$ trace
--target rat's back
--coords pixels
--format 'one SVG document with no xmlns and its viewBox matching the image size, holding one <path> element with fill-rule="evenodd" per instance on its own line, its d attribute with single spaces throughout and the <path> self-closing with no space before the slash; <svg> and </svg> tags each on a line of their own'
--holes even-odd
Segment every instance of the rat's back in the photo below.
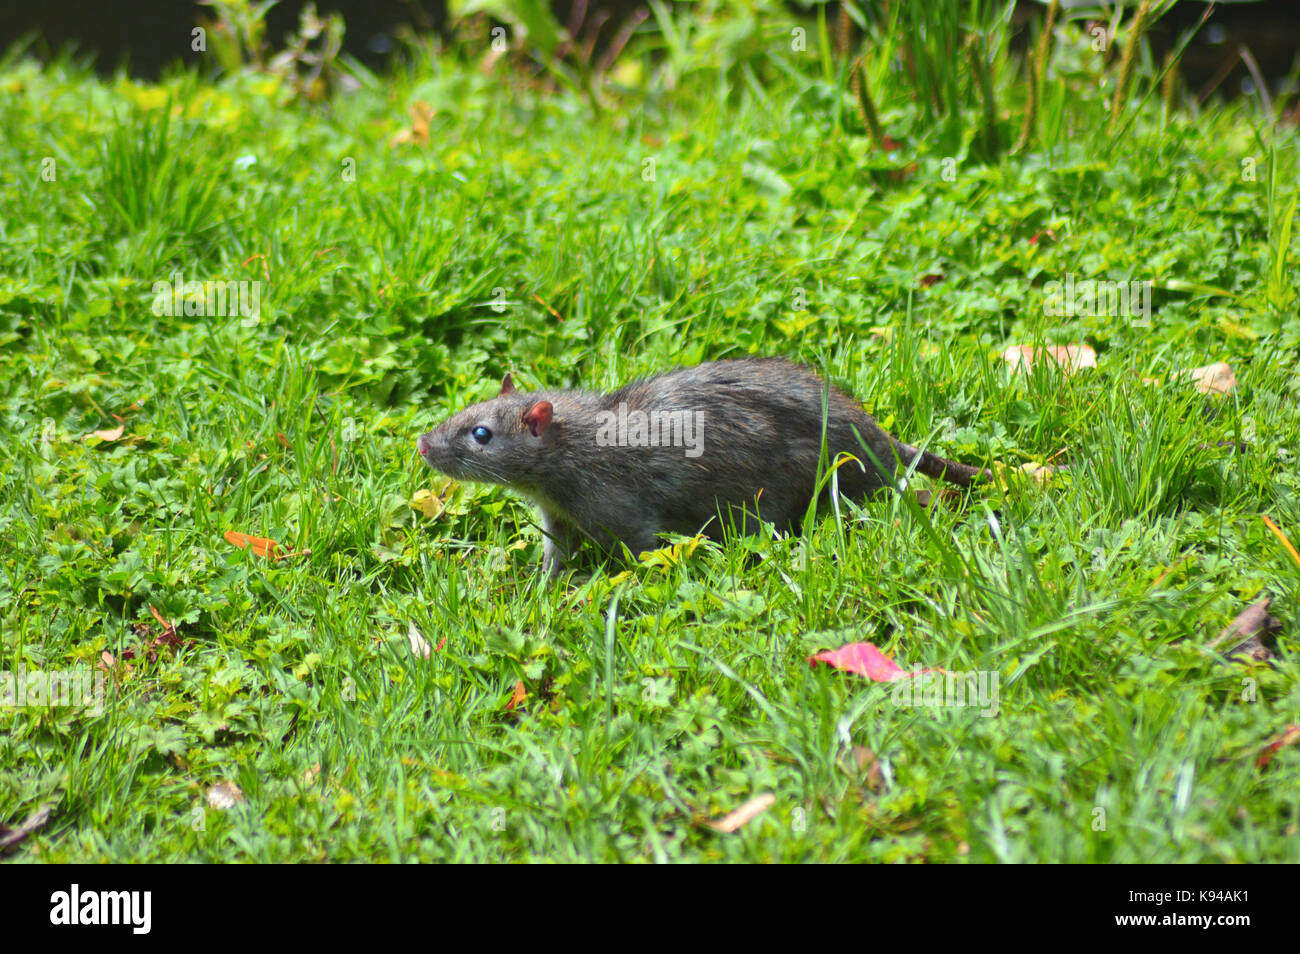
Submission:
<svg viewBox="0 0 1300 954">
<path fill-rule="evenodd" d="M 841 492 L 857 498 L 884 484 L 887 478 L 871 461 L 894 462 L 888 439 L 852 399 L 825 384 L 809 369 L 778 359 L 742 359 L 707 363 L 639 380 L 603 398 L 603 410 L 621 420 L 680 414 L 697 428 L 698 443 L 684 454 L 678 446 L 628 448 L 607 461 L 630 483 L 654 522 L 680 533 L 693 533 L 715 516 L 753 530 L 755 516 L 785 530 L 798 524 L 814 494 L 821 451 L 824 416 L 828 462 L 844 451 L 861 461 L 844 464 L 837 479 Z"/>
</svg>

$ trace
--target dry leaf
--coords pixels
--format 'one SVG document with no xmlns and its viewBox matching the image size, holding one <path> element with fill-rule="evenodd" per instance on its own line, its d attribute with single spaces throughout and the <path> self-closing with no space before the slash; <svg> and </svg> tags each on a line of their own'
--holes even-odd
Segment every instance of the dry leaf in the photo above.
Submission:
<svg viewBox="0 0 1300 954">
<path fill-rule="evenodd" d="M 435 111 L 426 103 L 422 101 L 415 101 L 408 110 L 412 123 L 411 128 L 402 130 L 395 134 L 390 141 L 390 148 L 397 145 L 409 143 L 419 145 L 427 145 L 430 141 L 430 123 Z"/>
<path fill-rule="evenodd" d="M 165 647 L 170 647 L 174 648 L 180 645 L 181 640 L 176 630 L 175 625 L 165 620 L 154 606 L 150 605 L 150 611 L 155 618 L 164 628 L 162 634 L 153 640 L 152 646 L 156 648 Z"/>
<path fill-rule="evenodd" d="M 126 660 L 134 657 L 134 652 L 129 649 L 123 652 L 121 660 L 116 659 L 110 652 L 103 651 L 99 660 L 96 664 L 96 669 L 116 679 L 124 679 L 132 673 L 133 667 L 125 664 Z"/>
<path fill-rule="evenodd" d="M 728 833 L 734 832 L 748 823 L 772 806 L 776 801 L 776 796 L 771 793 L 763 793 L 752 798 L 739 807 L 720 819 L 707 820 L 703 822 L 705 826 L 717 832 Z"/>
<path fill-rule="evenodd" d="M 419 657 L 426 659 L 430 658 L 431 653 L 431 649 L 429 644 L 418 630 L 412 621 L 408 626 L 407 638 L 412 652 Z"/>
<path fill-rule="evenodd" d="M 1194 387 L 1203 393 L 1228 393 L 1236 389 L 1238 384 L 1230 365 L 1224 361 L 1198 368 L 1172 372 L 1169 381 L 1174 382 L 1190 378 Z M 1161 383 L 1161 378 L 1142 377 L 1140 382 L 1158 387 Z"/>
<path fill-rule="evenodd" d="M 1046 346 L 1037 348 L 1025 345 L 1011 346 L 1004 351 L 1001 356 L 1004 361 L 1010 365 L 1013 371 L 1029 371 L 1034 364 L 1044 361 L 1049 361 L 1062 368 L 1064 373 L 1069 374 L 1084 368 L 1097 367 L 1097 357 L 1095 351 L 1088 344 L 1074 344 L 1063 346 Z"/>
<path fill-rule="evenodd" d="M 32 834 L 42 828 L 48 821 L 53 809 L 53 805 L 46 805 L 29 814 L 25 820 L 16 827 L 12 829 L 0 822 L 0 853 L 11 851 L 23 842 Z"/>
<path fill-rule="evenodd" d="M 116 442 L 122 438 L 124 431 L 124 425 L 120 425 L 112 429 L 97 430 L 86 436 L 86 439 L 94 437 L 104 442 Z"/>
<path fill-rule="evenodd" d="M 267 538 L 252 536 L 235 531 L 228 531 L 223 535 L 226 540 L 237 547 L 252 549 L 253 553 L 260 557 L 269 557 L 273 559 L 280 559 L 282 550 L 276 542 Z"/>
<path fill-rule="evenodd" d="M 852 749 L 852 754 L 858 770 L 863 774 L 863 782 L 870 791 L 879 791 L 883 783 L 882 769 L 878 758 L 873 751 L 868 748 L 854 745 Z"/>
<path fill-rule="evenodd" d="M 526 696 L 526 688 L 523 680 L 517 680 L 511 697 L 505 707 L 507 711 L 513 710 L 517 706 L 525 700 Z"/>
<path fill-rule="evenodd" d="M 244 802 L 245 798 L 239 787 L 234 782 L 219 782 L 209 788 L 206 794 L 207 801 L 210 807 L 216 810 L 226 810 Z"/>
<path fill-rule="evenodd" d="M 1224 653 L 1228 658 L 1243 655 L 1257 662 L 1266 662 L 1275 655 L 1269 644 L 1275 643 L 1272 633 L 1281 627 L 1282 623 L 1268 612 L 1273 598 L 1265 596 L 1243 611 L 1207 645 L 1207 649 L 1213 649 L 1223 643 L 1233 644 L 1233 648 Z"/>
</svg>

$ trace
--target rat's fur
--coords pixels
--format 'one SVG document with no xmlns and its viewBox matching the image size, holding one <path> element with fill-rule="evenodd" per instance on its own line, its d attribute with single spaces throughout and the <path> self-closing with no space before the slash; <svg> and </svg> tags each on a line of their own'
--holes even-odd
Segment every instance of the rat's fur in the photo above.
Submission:
<svg viewBox="0 0 1300 954">
<path fill-rule="evenodd" d="M 516 392 L 508 375 L 498 396 L 465 409 L 418 439 L 419 451 L 430 466 L 455 478 L 502 484 L 519 491 L 539 504 L 545 536 L 543 566 L 554 576 L 584 534 L 607 548 L 622 542 L 634 554 L 660 545 L 655 536 L 662 531 L 719 536 L 726 525 L 753 532 L 758 518 L 784 530 L 796 529 L 812 500 L 821 450 L 825 400 L 827 460 L 833 462 L 841 452 L 857 458 L 838 467 L 838 493 L 859 501 L 891 483 L 895 461 L 915 465 L 918 472 L 964 485 L 989 474 L 895 441 L 848 395 L 827 386 L 810 369 L 777 359 L 745 359 L 707 363 L 636 381 L 609 395 L 580 391 Z M 630 411 L 685 412 L 700 424 L 701 446 L 607 446 L 610 430 L 600 430 L 622 406 Z M 477 427 L 486 427 L 492 436 L 483 444 L 472 436 Z"/>
</svg>

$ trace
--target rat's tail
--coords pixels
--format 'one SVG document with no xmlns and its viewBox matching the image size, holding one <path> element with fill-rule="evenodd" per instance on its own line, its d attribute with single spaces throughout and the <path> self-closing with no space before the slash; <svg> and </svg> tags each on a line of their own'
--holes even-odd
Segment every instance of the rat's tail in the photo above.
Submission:
<svg viewBox="0 0 1300 954">
<path fill-rule="evenodd" d="M 962 486 L 968 486 L 973 483 L 992 479 L 992 472 L 986 469 L 974 467 L 947 459 L 899 441 L 891 437 L 891 442 L 900 461 L 906 466 L 910 466 L 916 461 L 916 471 L 927 476 Z"/>
</svg>

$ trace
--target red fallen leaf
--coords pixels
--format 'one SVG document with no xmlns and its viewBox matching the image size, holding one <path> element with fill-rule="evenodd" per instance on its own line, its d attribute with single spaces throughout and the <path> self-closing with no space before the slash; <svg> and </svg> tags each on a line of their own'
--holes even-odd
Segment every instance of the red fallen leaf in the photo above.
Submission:
<svg viewBox="0 0 1300 954">
<path fill-rule="evenodd" d="M 814 668 L 819 661 L 838 669 L 860 675 L 873 681 L 891 682 L 929 672 L 943 672 L 937 669 L 925 669 L 914 672 L 905 672 L 892 660 L 871 643 L 861 642 L 846 645 L 835 650 L 826 651 L 807 658 Z"/>
<path fill-rule="evenodd" d="M 928 288 L 936 284 L 945 280 L 944 274 L 930 273 L 922 276 L 919 282 L 921 288 Z"/>
<path fill-rule="evenodd" d="M 1284 747 L 1300 741 L 1300 724 L 1294 724 L 1287 727 L 1281 736 L 1265 747 L 1256 760 L 1256 767 L 1262 769 L 1270 762 L 1275 754 Z"/>
<path fill-rule="evenodd" d="M 894 151 L 901 147 L 901 143 L 900 142 L 887 135 L 882 138 L 881 146 L 884 151 Z"/>
<path fill-rule="evenodd" d="M 447 641 L 447 637 L 445 635 L 437 644 L 434 651 L 440 652 L 444 647 Z"/>
<path fill-rule="evenodd" d="M 283 432 L 277 430 L 276 438 L 278 442 L 283 448 L 288 449 L 290 448 L 290 444 Z"/>
<path fill-rule="evenodd" d="M 251 536 L 235 531 L 228 531 L 223 535 L 227 541 L 240 548 L 251 548 L 255 555 L 262 557 L 269 557 L 273 559 L 279 559 L 281 552 L 279 545 L 274 541 L 266 538 Z"/>
<path fill-rule="evenodd" d="M 517 680 L 512 695 L 505 708 L 508 711 L 512 710 L 524 700 L 526 696 L 526 689 L 523 680 Z"/>
<path fill-rule="evenodd" d="M 1037 232 L 1029 240 L 1029 244 L 1034 245 L 1039 243 L 1041 238 L 1044 245 L 1050 244 L 1054 244 L 1056 240 L 1056 236 L 1052 230 L 1048 229 Z"/>
</svg>

